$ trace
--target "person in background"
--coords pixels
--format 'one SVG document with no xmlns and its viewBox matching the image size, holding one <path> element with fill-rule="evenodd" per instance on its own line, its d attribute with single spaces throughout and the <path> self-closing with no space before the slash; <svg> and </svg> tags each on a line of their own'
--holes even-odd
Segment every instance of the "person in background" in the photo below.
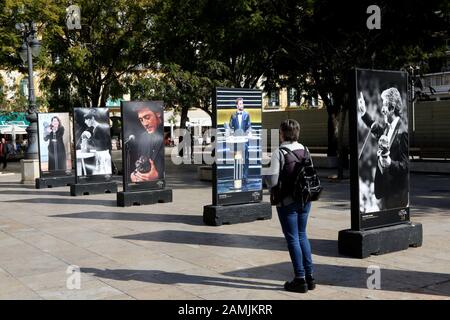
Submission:
<svg viewBox="0 0 450 320">
<path fill-rule="evenodd" d="M 7 142 L 6 141 L 4 137 L 2 137 L 0 141 L 0 162 L 2 165 L 2 169 L 5 170 L 7 166 L 8 148 Z"/>
</svg>

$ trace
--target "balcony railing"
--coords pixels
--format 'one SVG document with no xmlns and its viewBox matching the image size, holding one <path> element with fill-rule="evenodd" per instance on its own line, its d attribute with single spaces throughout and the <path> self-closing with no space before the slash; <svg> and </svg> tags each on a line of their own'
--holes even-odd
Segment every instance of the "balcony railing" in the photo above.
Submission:
<svg viewBox="0 0 450 320">
<path fill-rule="evenodd" d="M 426 74 L 421 78 L 421 82 L 423 86 L 422 92 L 429 95 L 450 95 L 450 71 L 446 72 L 442 72 L 438 73 Z"/>
</svg>

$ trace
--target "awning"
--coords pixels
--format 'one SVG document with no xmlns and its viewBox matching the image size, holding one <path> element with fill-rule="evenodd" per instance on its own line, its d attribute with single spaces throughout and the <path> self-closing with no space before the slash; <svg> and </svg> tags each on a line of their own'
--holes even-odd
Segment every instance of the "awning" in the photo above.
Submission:
<svg viewBox="0 0 450 320">
<path fill-rule="evenodd" d="M 27 126 L 25 125 L 6 125 L 2 124 L 4 125 L 0 125 L 0 134 L 12 135 L 14 134 L 18 135 L 19 134 L 27 134 L 26 130 Z"/>
</svg>

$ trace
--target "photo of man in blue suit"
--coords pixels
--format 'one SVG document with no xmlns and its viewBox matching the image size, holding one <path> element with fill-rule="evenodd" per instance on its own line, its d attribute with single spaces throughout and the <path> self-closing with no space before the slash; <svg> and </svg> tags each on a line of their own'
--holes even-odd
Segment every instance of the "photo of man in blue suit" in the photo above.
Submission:
<svg viewBox="0 0 450 320">
<path fill-rule="evenodd" d="M 236 98 L 236 112 L 231 115 L 229 125 L 230 129 L 233 130 L 233 136 L 244 136 L 251 135 L 252 126 L 251 125 L 250 114 L 244 110 L 244 103 L 243 98 Z M 245 184 L 248 178 L 249 160 L 249 144 L 247 141 L 245 144 L 244 156 L 243 171 L 243 178 Z"/>
<path fill-rule="evenodd" d="M 237 98 L 236 101 L 236 112 L 231 116 L 229 126 L 233 131 L 234 129 L 234 134 L 235 136 L 240 135 L 246 135 L 251 134 L 251 125 L 250 114 L 244 110 L 244 107 L 243 98 Z"/>
</svg>

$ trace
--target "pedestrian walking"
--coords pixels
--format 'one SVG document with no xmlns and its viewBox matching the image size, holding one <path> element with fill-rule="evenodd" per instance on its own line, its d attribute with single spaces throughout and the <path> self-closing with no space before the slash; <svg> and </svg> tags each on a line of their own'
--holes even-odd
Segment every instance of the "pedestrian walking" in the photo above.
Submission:
<svg viewBox="0 0 450 320">
<path fill-rule="evenodd" d="M 7 162 L 9 153 L 10 153 L 10 147 L 4 137 L 2 137 L 0 141 L 0 165 L 2 165 L 2 170 L 5 170 L 7 166 Z"/>
</svg>

